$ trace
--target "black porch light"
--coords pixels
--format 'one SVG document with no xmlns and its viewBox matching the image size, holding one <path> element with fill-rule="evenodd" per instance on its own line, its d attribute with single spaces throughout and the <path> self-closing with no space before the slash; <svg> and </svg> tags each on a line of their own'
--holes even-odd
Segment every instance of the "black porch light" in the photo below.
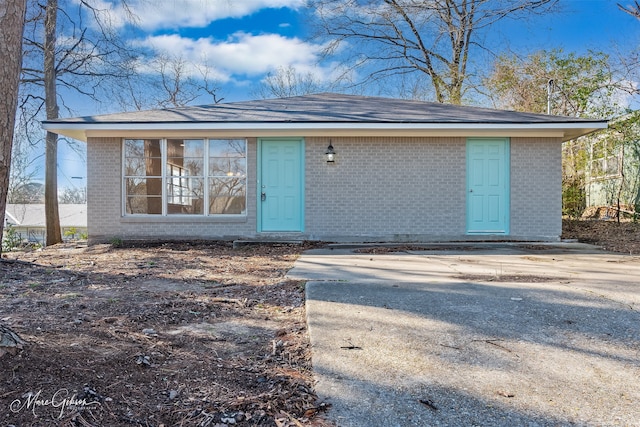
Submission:
<svg viewBox="0 0 640 427">
<path fill-rule="evenodd" d="M 334 146 L 333 148 L 332 144 L 330 139 L 329 145 L 325 153 L 327 163 L 334 163 L 335 161 L 336 152 L 334 150 Z"/>
</svg>

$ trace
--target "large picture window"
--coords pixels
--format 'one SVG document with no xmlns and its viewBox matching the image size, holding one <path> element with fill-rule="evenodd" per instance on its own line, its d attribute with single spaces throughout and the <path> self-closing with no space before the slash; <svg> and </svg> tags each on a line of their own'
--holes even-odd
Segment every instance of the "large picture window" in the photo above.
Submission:
<svg viewBox="0 0 640 427">
<path fill-rule="evenodd" d="M 246 149 L 246 140 L 242 139 L 125 139 L 124 144 L 124 210 L 126 215 L 242 215 L 246 213 Z"/>
</svg>

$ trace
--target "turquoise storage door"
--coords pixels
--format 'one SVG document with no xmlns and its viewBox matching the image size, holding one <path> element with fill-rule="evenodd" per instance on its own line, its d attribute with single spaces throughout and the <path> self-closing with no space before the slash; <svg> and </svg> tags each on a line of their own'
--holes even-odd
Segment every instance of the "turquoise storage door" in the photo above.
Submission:
<svg viewBox="0 0 640 427">
<path fill-rule="evenodd" d="M 258 231 L 269 232 L 277 231 L 282 232 L 302 232 L 304 227 L 304 144 L 302 139 L 260 139 L 259 144 L 258 216 Z"/>
<path fill-rule="evenodd" d="M 510 192 L 509 175 L 510 164 L 509 157 L 509 140 L 504 138 L 475 138 L 467 140 L 467 233 L 490 234 L 509 234 L 509 196 Z"/>
</svg>

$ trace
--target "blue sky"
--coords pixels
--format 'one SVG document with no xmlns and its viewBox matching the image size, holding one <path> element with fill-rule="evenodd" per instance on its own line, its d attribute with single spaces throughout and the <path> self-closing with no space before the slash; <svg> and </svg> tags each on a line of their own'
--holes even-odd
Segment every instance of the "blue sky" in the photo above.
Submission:
<svg viewBox="0 0 640 427">
<path fill-rule="evenodd" d="M 624 46 L 637 46 L 640 41 L 640 21 L 618 9 L 616 3 L 631 4 L 629 0 L 560 0 L 559 11 L 555 13 L 532 18 L 530 22 L 522 21 L 513 22 L 505 21 L 497 25 L 498 29 L 514 37 L 517 46 L 527 50 L 535 50 L 559 47 L 569 52 L 573 51 L 581 53 L 589 49 L 603 51 L 609 51 L 613 45 Z"/>
<path fill-rule="evenodd" d="M 127 22 L 119 0 L 92 0 L 108 12 L 114 26 L 131 44 L 145 49 L 155 55 L 180 59 L 189 65 L 189 71 L 197 78 L 204 69 L 221 90 L 219 94 L 227 102 L 251 99 L 255 96 L 255 89 L 268 73 L 273 73 L 283 67 L 293 67 L 299 73 L 311 73 L 319 80 L 331 81 L 338 67 L 337 60 L 330 58 L 320 61 L 323 42 L 310 39 L 308 19 L 314 13 L 304 8 L 305 0 L 127 0 L 128 4 L 137 17 L 137 29 L 133 30 Z M 522 54 L 543 49 L 561 48 L 568 52 L 584 53 L 589 49 L 597 51 L 628 50 L 640 45 L 640 21 L 618 9 L 616 3 L 629 4 L 632 0 L 560 0 L 557 12 L 517 20 L 503 19 L 482 35 L 489 50 L 498 53 L 507 49 Z M 152 74 L 157 72 L 157 67 L 148 60 L 138 66 L 139 72 Z M 78 115 L 106 112 L 104 105 L 99 112 L 90 105 L 84 105 L 77 110 Z M 123 108 L 114 104 L 111 111 Z M 207 103 L 208 99 L 195 102 Z"/>
<path fill-rule="evenodd" d="M 227 102 L 251 99 L 257 85 L 270 72 L 274 72 L 280 67 L 293 67 L 300 73 L 311 73 L 319 79 L 330 79 L 337 65 L 330 60 L 319 63 L 322 46 L 319 42 L 308 39 L 307 11 L 303 8 L 304 0 L 132 0 L 128 2 L 139 19 L 139 29 L 133 33 L 127 25 L 116 0 L 96 0 L 109 10 L 116 27 L 130 38 L 130 42 L 148 49 L 155 53 L 178 57 L 194 65 L 192 72 L 196 75 L 196 67 L 207 70 L 220 87 L 220 96 Z M 486 38 L 489 49 L 498 52 L 506 48 L 521 54 L 542 49 L 562 48 L 566 52 L 584 53 L 588 50 L 611 52 L 616 51 L 628 51 L 640 45 L 640 21 L 619 10 L 615 0 L 561 0 L 559 12 L 522 20 L 503 20 L 494 26 Z M 81 187 L 86 181 L 70 177 L 87 177 L 83 158 L 61 142 L 59 156 L 60 170 L 59 185 Z M 91 105 L 76 107 L 78 116 L 98 113 Z M 140 64 L 141 72 L 154 73 L 154 69 L 145 64 Z M 630 4 L 631 0 L 617 0 L 623 4 Z"/>
</svg>

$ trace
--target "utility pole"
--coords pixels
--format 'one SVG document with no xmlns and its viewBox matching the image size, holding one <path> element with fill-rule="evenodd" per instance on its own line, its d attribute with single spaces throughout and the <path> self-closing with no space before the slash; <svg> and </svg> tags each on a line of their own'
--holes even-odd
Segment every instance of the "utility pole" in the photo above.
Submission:
<svg viewBox="0 0 640 427">
<path fill-rule="evenodd" d="M 549 78 L 547 88 L 547 114 L 549 115 L 551 114 L 552 104 L 552 98 L 553 92 L 554 80 Z"/>
</svg>

